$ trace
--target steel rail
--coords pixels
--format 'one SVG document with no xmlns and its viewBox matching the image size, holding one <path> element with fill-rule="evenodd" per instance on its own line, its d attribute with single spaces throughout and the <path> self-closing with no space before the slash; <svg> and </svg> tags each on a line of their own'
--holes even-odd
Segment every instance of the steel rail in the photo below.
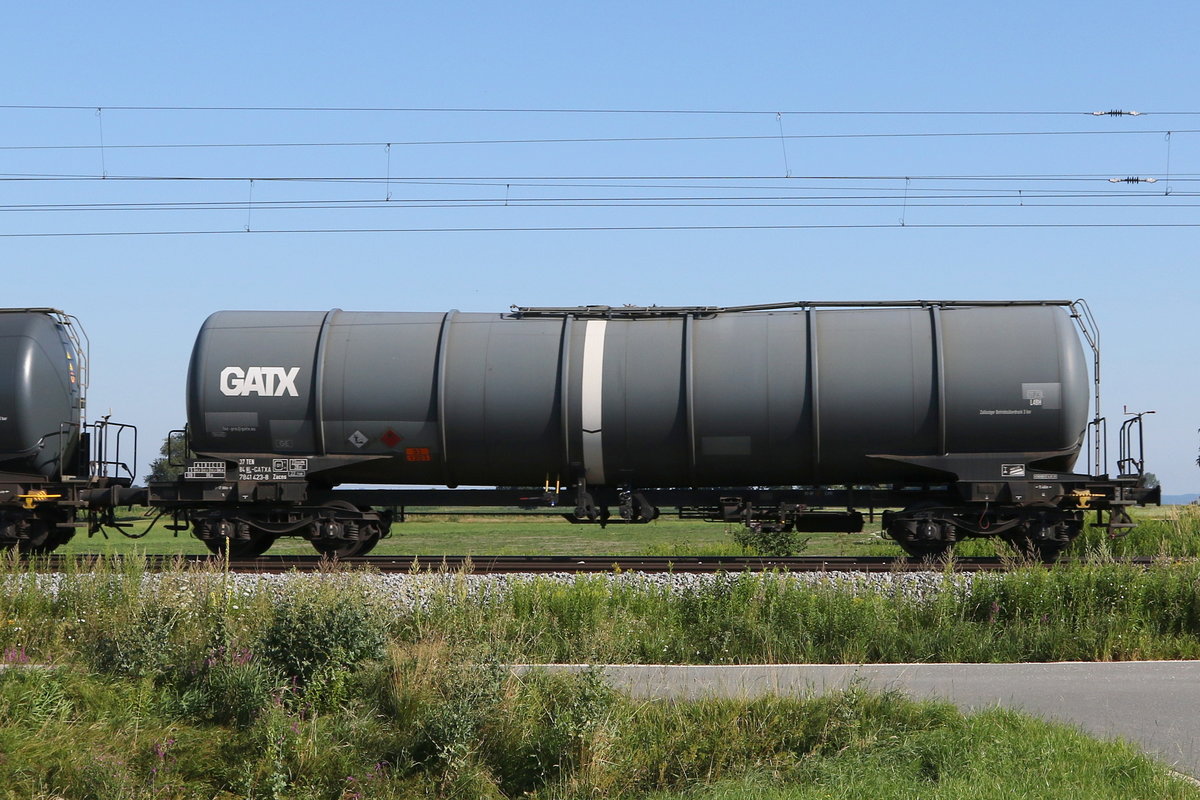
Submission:
<svg viewBox="0 0 1200 800">
<path fill-rule="evenodd" d="M 380 573 L 438 573 L 484 575 L 497 574 L 619 574 L 624 572 L 708 574 L 726 572 L 958 572 L 1007 571 L 1022 567 L 1043 566 L 1040 562 L 1004 557 L 959 558 L 933 561 L 886 556 L 859 557 L 823 556 L 763 557 L 702 556 L 644 556 L 610 555 L 564 556 L 454 555 L 439 556 L 419 555 L 374 556 L 333 559 L 315 555 L 266 555 L 251 559 L 225 559 L 218 555 L 136 556 L 145 559 L 148 571 L 177 569 L 224 570 L 240 573 L 269 573 L 339 571 L 372 571 Z M 77 570 L 92 564 L 120 563 L 123 557 L 98 555 L 51 555 L 30 559 L 31 568 L 40 571 L 58 571 L 71 566 Z M 1130 558 L 1127 562 L 1145 567 L 1157 562 L 1153 557 Z M 1050 568 L 1082 563 L 1074 560 L 1061 560 Z"/>
</svg>

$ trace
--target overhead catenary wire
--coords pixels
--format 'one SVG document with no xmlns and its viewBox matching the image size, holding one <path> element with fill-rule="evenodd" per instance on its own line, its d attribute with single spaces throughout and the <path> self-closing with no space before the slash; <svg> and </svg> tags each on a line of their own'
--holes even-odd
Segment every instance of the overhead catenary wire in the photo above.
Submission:
<svg viewBox="0 0 1200 800">
<path fill-rule="evenodd" d="M 577 200 L 688 200 L 889 199 L 903 189 L 884 186 L 793 186 L 786 187 L 714 186 L 655 186 L 592 184 L 533 184 L 423 183 L 407 184 L 412 187 L 424 187 L 477 189 L 482 188 L 505 189 L 514 202 L 524 199 L 572 201 Z M 909 196 L 920 199 L 1017 199 L 1022 198 L 1055 199 L 1124 198 L 1162 199 L 1164 193 L 1133 190 L 1035 189 L 957 186 L 953 187 L 925 187 Z M 510 194 L 512 189 L 663 189 L 702 191 L 708 194 L 679 195 L 649 194 L 560 196 L 529 194 L 518 196 Z M 219 200 L 181 201 L 4 204 L 0 207 L 154 207 L 170 205 L 192 206 L 219 205 L 232 201 Z M 275 201 L 297 203 L 326 202 L 330 203 L 377 202 L 387 198 L 366 197 L 362 198 L 312 198 Z M 729 194 L 717 193 L 727 191 L 756 192 L 776 192 L 785 187 L 791 192 L 784 194 Z M 446 201 L 492 200 L 494 196 L 480 197 L 446 197 Z M 438 199 L 420 195 L 407 198 L 397 198 L 397 202 Z M 1170 196 L 1192 196 L 1194 192 L 1173 192 Z M 829 192 L 829 194 L 814 194 L 810 192 Z"/>
<path fill-rule="evenodd" d="M 711 225 L 601 226 L 487 226 L 455 227 L 359 228 L 232 229 L 146 231 L 38 232 L 0 233 L 0 238 L 56 238 L 146 236 L 182 236 L 294 234 L 337 234 L 470 233 L 485 232 L 506 233 L 606 232 L 719 231 L 778 230 L 951 229 L 1200 229 L 1200 222 L 1172 223 L 911 223 L 903 225 L 896 223 L 831 224 Z"/>
<path fill-rule="evenodd" d="M 585 203 L 536 202 L 477 201 L 466 203 L 436 202 L 422 203 L 414 202 L 399 204 L 382 201 L 369 205 L 325 205 L 299 206 L 275 204 L 253 204 L 253 210 L 264 211 L 365 210 L 388 209 L 487 209 L 491 208 L 562 209 L 604 208 L 621 209 L 637 208 L 648 209 L 798 209 L 812 210 L 827 209 L 930 208 L 968 210 L 975 209 L 1001 209 L 1008 210 L 1020 208 L 1037 209 L 1152 209 L 1148 204 L 1050 203 L 990 203 L 974 205 L 962 204 L 889 201 L 885 203 L 827 203 L 814 204 L 773 202 L 739 203 L 661 202 L 637 204 L 602 202 Z M 245 210 L 249 219 L 251 207 L 245 201 L 219 208 L 198 209 L 194 208 L 101 209 L 105 211 L 136 211 L 151 212 L 174 211 L 210 211 Z M 0 213 L 12 213 L 18 211 L 34 213 L 79 213 L 82 209 L 20 209 L 0 208 Z M 1167 207 L 1183 209 L 1200 207 L 1200 203 L 1175 203 Z"/>
<path fill-rule="evenodd" d="M 773 181 L 759 186 L 720 182 L 639 183 L 604 181 L 587 183 L 567 182 L 420 180 L 390 178 L 313 179 L 315 186 L 378 185 L 386 181 L 387 197 L 297 197 L 260 200 L 255 206 L 263 209 L 320 208 L 369 208 L 380 202 L 411 208 L 417 203 L 450 207 L 485 206 L 496 203 L 500 195 L 452 195 L 418 192 L 398 197 L 391 191 L 394 184 L 414 189 L 503 189 L 504 197 L 514 208 L 560 204 L 589 205 L 619 204 L 648 207 L 687 203 L 710 207 L 764 205 L 774 200 L 811 208 L 851 204 L 867 207 L 903 194 L 913 202 L 940 201 L 943 207 L 982 207 L 987 200 L 1002 201 L 985 205 L 1069 206 L 1115 207 L 1116 200 L 1138 201 L 1127 206 L 1170 208 L 1194 193 L 1184 189 L 1168 193 L 1141 189 L 1115 189 L 1112 178 L 1091 175 L 1082 183 L 1075 179 L 1044 182 L 1039 186 L 1020 185 L 1009 188 L 990 180 L 974 186 L 967 181 L 948 181 L 950 186 L 929 185 L 913 186 L 914 179 L 896 179 L 894 187 L 867 180 L 849 183 L 838 181 L 803 183 Z M 245 200 L 215 199 L 211 200 L 173 199 L 141 202 L 0 203 L 0 211 L 202 210 L 245 205 Z M 184 182 L 252 183 L 256 180 L 301 186 L 303 178 L 204 178 L 193 176 L 179 179 Z M 78 179 L 119 183 L 130 176 L 84 177 Z M 1176 175 L 1177 184 L 1188 184 L 1200 179 Z M 1094 201 L 1089 203 L 1051 204 L 1051 200 Z"/>
<path fill-rule="evenodd" d="M 1111 136 L 1157 136 L 1200 133 L 1200 129 L 1150 130 L 1116 131 L 980 131 L 857 133 L 742 135 L 532 138 L 386 141 L 260 142 L 104 144 L 40 145 L 0 145 L 0 151 L 144 150 L 175 149 L 257 149 L 320 148 L 387 148 L 396 147 L 510 145 L 519 144 L 577 144 L 707 142 L 740 141 L 891 139 L 986 137 Z"/>
<path fill-rule="evenodd" d="M 889 178 L 813 176 L 805 183 L 759 176 L 764 185 L 752 186 L 707 175 L 703 181 L 688 181 L 679 176 L 671 184 L 630 178 L 624 181 L 481 180 L 344 177 L 322 176 L 24 176 L 0 176 L 0 181 L 33 177 L 113 183 L 143 180 L 188 183 L 242 183 L 252 187 L 255 181 L 297 186 L 307 183 L 317 186 L 386 186 L 386 197 L 300 197 L 260 199 L 252 207 L 265 211 L 367 210 L 389 207 L 400 209 L 470 209 L 506 205 L 513 208 L 745 208 L 889 208 L 891 199 L 905 196 L 911 206 L 969 209 L 1038 208 L 1135 208 L 1161 211 L 1189 206 L 1184 200 L 1196 194 L 1184 188 L 1200 178 L 1175 175 L 1176 190 L 1169 194 L 1140 188 L 1114 189 L 1111 178 L 1103 176 L 957 176 Z M 0 203 L 0 213 L 70 212 L 81 213 L 154 211 L 158 212 L 219 211 L 234 207 L 250 211 L 247 200 L 193 200 L 189 198 L 136 202 Z M 473 193 L 460 196 L 420 191 L 397 197 L 394 187 L 458 189 L 482 188 L 503 190 L 503 196 Z M 1030 186 L 1027 181 L 1040 181 L 1040 185 Z M 1012 179 L 1020 185 L 1005 186 Z"/>
<path fill-rule="evenodd" d="M 482 208 L 503 205 L 514 207 L 665 207 L 729 208 L 772 207 L 826 208 L 839 207 L 868 208 L 901 205 L 899 198 L 887 195 L 796 195 L 782 196 L 557 197 L 388 198 L 274 200 L 252 203 L 256 210 L 304 210 L 408 208 Z M 1127 193 L 1051 194 L 1023 197 L 1015 194 L 967 195 L 909 195 L 906 202 L 910 205 L 945 208 L 1013 208 L 1019 203 L 1031 208 L 1160 208 L 1193 207 L 1194 203 L 1178 202 L 1178 198 L 1200 197 L 1200 192 L 1175 192 L 1165 202 L 1163 193 L 1136 195 Z M 177 211 L 216 211 L 247 208 L 248 200 L 172 201 L 137 203 L 78 203 L 0 204 L 0 212 L 36 213 L 40 212 Z M 1090 200 L 1094 202 L 1046 202 L 1053 200 Z M 1111 202 L 1133 200 L 1141 202 Z"/>
<path fill-rule="evenodd" d="M 100 118 L 98 144 L 0 144 L 0 153 L 99 151 L 100 173 L 12 172 L 0 176 L 0 184 L 51 181 L 182 184 L 246 183 L 248 195 L 241 201 L 175 199 L 146 202 L 14 203 L 0 206 L 0 213 L 61 212 L 79 214 L 102 212 L 223 212 L 234 206 L 245 211 L 245 225 L 238 232 L 251 232 L 251 212 L 401 209 L 467 210 L 507 206 L 513 208 L 805 209 L 939 208 L 965 211 L 1053 208 L 1124 209 L 1159 212 L 1190 207 L 1188 187 L 1200 174 L 1170 174 L 1170 135 L 1200 133 L 1196 130 L 946 130 L 828 133 L 785 133 L 783 116 L 826 112 L 678 109 L 533 109 L 154 106 L 87 106 L 38 106 L 90 110 Z M 337 141 L 113 142 L 106 140 L 103 114 L 119 110 L 179 111 L 480 111 L 488 113 L 685 114 L 722 113 L 773 115 L 776 133 L 748 135 L 643 136 L 528 138 L 415 138 L 404 141 Z M 1100 190 L 1098 183 L 1144 184 L 1162 180 L 1149 173 L 921 175 L 792 175 L 787 140 L 877 140 L 998 137 L 1167 136 L 1167 174 L 1178 191 Z M 764 142 L 773 140 L 783 143 L 783 174 L 531 175 L 394 175 L 391 147 L 639 143 Z M 109 174 L 106 157 L 117 151 L 220 149 L 379 148 L 387 150 L 376 168 L 387 174 L 293 174 L 286 167 L 275 174 L 164 174 Z M 486 226 L 405 227 L 328 225 L 308 228 L 267 227 L 262 233 L 571 230 L 730 230 L 894 227 L 850 218 L 845 223 L 734 225 L 596 225 L 544 227 Z M 924 223 L 906 227 L 1180 227 L 1167 216 L 1141 222 L 1071 222 L 1047 212 L 1025 224 L 995 221 Z M 263 184 L 381 186 L 383 197 L 357 198 L 321 197 L 338 191 L 275 191 L 284 197 L 256 197 L 255 181 Z M 225 229 L 181 230 L 173 231 L 48 232 L 14 231 L 3 236 L 80 235 L 202 235 L 226 233 Z M 1040 115 L 1141 116 L 1141 112 L 1115 110 L 1062 112 L 944 112 L 949 115 Z M 938 115 L 929 111 L 845 111 L 834 115 Z M 503 198 L 482 192 L 453 196 L 470 186 L 503 189 Z M 133 195 L 104 190 L 103 198 Z M 439 185 L 444 192 L 417 189 Z M 10 110 L 33 106 L 0 106 Z"/>
<path fill-rule="evenodd" d="M 794 109 L 788 110 L 766 109 L 596 108 L 412 106 L 325 106 L 307 105 L 287 106 L 155 105 L 108 105 L 92 103 L 84 105 L 60 104 L 0 104 L 0 110 L 89 110 L 168 112 L 295 112 L 318 113 L 391 113 L 560 114 L 667 115 L 738 115 L 839 116 L 1081 116 L 1104 117 L 1133 116 L 1200 116 L 1200 111 L 1128 111 L 1119 109 L 1101 110 L 1029 110 L 943 109 Z"/>
<path fill-rule="evenodd" d="M 104 178 L 96 174 L 80 173 L 0 173 L 0 181 L 62 181 L 233 182 L 260 181 L 293 182 L 372 183 L 420 183 L 435 182 L 446 185 L 479 182 L 489 185 L 516 185 L 521 181 L 541 182 L 582 181 L 590 182 L 617 181 L 641 182 L 646 181 L 784 181 L 911 181 L 1048 182 L 1111 182 L 1112 173 L 1063 175 L 1047 174 L 975 175 L 869 175 L 827 175 L 809 174 L 788 176 L 764 174 L 720 175 L 716 174 L 698 175 L 522 175 L 518 176 L 492 175 L 453 176 L 447 175 L 398 176 L 344 175 L 133 175 L 109 175 Z M 1172 175 L 1172 180 L 1200 181 L 1200 172 Z M 1157 177 L 1158 173 L 1145 173 Z"/>
</svg>

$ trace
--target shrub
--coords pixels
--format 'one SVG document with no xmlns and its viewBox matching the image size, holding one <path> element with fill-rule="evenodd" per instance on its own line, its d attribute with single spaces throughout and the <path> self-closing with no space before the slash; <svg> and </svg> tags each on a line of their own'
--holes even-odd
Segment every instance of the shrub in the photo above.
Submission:
<svg viewBox="0 0 1200 800">
<path fill-rule="evenodd" d="M 281 697 L 283 681 L 279 673 L 247 651 L 228 652 L 218 651 L 208 658 L 194 676 L 189 676 L 184 684 L 177 688 L 180 711 L 192 718 L 240 727 L 248 726 Z"/>
<path fill-rule="evenodd" d="M 801 539 L 796 531 L 790 529 L 782 530 L 772 529 L 773 525 L 759 528 L 741 527 L 734 530 L 733 535 L 734 542 L 744 550 L 768 557 L 782 557 L 795 555 L 806 550 L 808 538 Z"/>
<path fill-rule="evenodd" d="M 174 633 L 179 620 L 177 610 L 146 603 L 139 606 L 123 620 L 123 625 L 96 625 L 87 632 L 85 656 L 93 668 L 99 671 L 134 677 L 160 677 L 183 660 L 174 645 Z"/>
<path fill-rule="evenodd" d="M 386 638 L 385 615 L 363 595 L 332 584 L 316 581 L 301 583 L 277 604 L 262 639 L 262 654 L 266 662 L 299 686 L 311 685 L 314 692 L 327 691 L 341 685 L 341 673 L 368 659 L 376 659 L 383 655 Z"/>
</svg>

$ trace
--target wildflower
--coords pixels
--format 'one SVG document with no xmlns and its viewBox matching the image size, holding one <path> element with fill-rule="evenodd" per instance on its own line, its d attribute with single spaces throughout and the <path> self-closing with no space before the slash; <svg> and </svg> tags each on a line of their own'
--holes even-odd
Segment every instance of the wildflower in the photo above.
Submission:
<svg viewBox="0 0 1200 800">
<path fill-rule="evenodd" d="M 31 660 L 25 650 L 24 645 L 15 645 L 7 648 L 0 657 L 0 663 L 13 664 L 28 664 Z"/>
</svg>

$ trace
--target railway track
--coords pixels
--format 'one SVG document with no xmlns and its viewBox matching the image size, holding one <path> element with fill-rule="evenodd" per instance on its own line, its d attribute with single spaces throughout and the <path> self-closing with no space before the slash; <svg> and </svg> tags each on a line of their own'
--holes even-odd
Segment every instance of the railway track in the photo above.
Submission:
<svg viewBox="0 0 1200 800">
<path fill-rule="evenodd" d="M 950 564 L 884 556 L 866 557 L 803 556 L 789 557 L 673 556 L 510 556 L 506 555 L 442 556 L 403 555 L 362 557 L 334 560 L 314 555 L 267 555 L 256 558 L 225 560 L 216 556 L 145 556 L 148 569 L 155 571 L 178 568 L 227 570 L 240 573 L 316 572 L 338 570 L 369 570 L 385 573 L 551 574 L 638 572 L 651 573 L 702 573 L 762 571 L 809 572 L 909 572 L 953 570 L 964 572 L 1002 571 L 1030 563 L 1007 558 L 991 557 L 954 559 Z M 77 566 L 100 561 L 119 562 L 120 558 L 95 555 L 53 555 L 37 559 L 38 569 L 61 572 L 73 560 Z M 1133 558 L 1130 563 L 1148 565 L 1154 561 L 1150 558 Z M 1063 559 L 1059 564 L 1068 565 L 1075 562 Z"/>
</svg>

